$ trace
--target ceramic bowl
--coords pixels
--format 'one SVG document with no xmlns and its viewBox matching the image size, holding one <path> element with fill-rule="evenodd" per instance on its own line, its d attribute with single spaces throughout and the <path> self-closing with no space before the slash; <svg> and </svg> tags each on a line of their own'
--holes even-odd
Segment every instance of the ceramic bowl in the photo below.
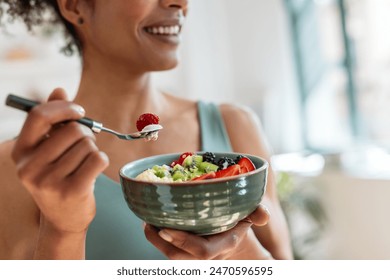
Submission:
<svg viewBox="0 0 390 280">
<path fill-rule="evenodd" d="M 159 228 L 170 228 L 187 231 L 200 235 L 207 235 L 222 232 L 230 229 L 256 209 L 261 200 L 266 188 L 268 165 L 267 161 L 259 157 L 251 155 L 243 155 L 250 158 L 257 169 L 248 173 L 230 177 L 197 181 L 167 183 L 139 181 L 135 179 L 138 174 L 155 165 L 169 164 L 178 158 L 181 154 L 165 154 L 141 159 L 127 164 L 120 169 L 120 179 L 124 197 L 129 207 L 138 217 L 146 222 Z M 224 156 L 234 158 L 240 154 L 232 153 L 214 153 L 217 159 Z"/>
</svg>

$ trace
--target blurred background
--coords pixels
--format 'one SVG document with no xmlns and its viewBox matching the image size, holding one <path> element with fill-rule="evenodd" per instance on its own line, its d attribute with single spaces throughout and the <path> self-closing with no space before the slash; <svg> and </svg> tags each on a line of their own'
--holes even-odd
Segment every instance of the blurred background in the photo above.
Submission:
<svg viewBox="0 0 390 280">
<path fill-rule="evenodd" d="M 277 174 L 279 194 L 292 234 L 294 251 L 296 259 L 390 259 L 390 226 L 388 215 L 390 211 L 390 109 L 390 35 L 387 31 L 390 24 L 390 0 L 196 0 L 190 2 L 190 12 L 184 30 L 184 42 L 180 50 L 182 61 L 179 67 L 172 71 L 155 74 L 154 79 L 162 90 L 195 99 L 217 102 L 232 102 L 250 107 L 259 115 L 273 153 L 272 164 Z M 73 96 L 79 83 L 80 63 L 77 55 L 67 57 L 59 52 L 64 43 L 61 34 L 51 27 L 36 30 L 32 36 L 20 22 L 9 24 L 3 21 L 0 36 L 0 98 L 5 101 L 7 93 L 13 93 L 43 101 L 54 87 L 63 87 Z M 16 137 L 26 115 L 0 103 L 0 141 Z"/>
</svg>

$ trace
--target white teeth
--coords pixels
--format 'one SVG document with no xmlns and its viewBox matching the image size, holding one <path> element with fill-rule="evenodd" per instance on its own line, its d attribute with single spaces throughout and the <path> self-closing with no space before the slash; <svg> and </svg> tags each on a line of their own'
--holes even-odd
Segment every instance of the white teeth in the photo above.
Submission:
<svg viewBox="0 0 390 280">
<path fill-rule="evenodd" d="M 178 25 L 174 25 L 176 26 L 166 26 L 150 27 L 146 28 L 146 31 L 149 33 L 156 35 L 178 35 L 180 31 L 180 26 Z"/>
</svg>

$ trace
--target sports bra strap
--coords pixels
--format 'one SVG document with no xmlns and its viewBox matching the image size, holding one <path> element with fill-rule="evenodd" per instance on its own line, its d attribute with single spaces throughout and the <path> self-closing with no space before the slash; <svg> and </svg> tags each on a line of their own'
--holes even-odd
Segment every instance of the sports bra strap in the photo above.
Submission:
<svg viewBox="0 0 390 280">
<path fill-rule="evenodd" d="M 200 101 L 198 103 L 198 111 L 201 130 L 201 147 L 202 151 L 219 152 L 231 152 L 232 150 L 231 144 L 225 126 L 224 122 L 218 107 L 215 103 L 207 103 Z"/>
</svg>

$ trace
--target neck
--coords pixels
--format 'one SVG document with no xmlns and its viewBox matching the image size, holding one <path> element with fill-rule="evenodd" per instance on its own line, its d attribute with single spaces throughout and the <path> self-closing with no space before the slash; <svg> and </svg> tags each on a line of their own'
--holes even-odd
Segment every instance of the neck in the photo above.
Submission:
<svg viewBox="0 0 390 280">
<path fill-rule="evenodd" d="M 157 114 L 162 110 L 161 108 L 164 101 L 164 96 L 153 88 L 150 73 L 144 73 L 138 74 L 122 71 L 112 65 L 108 65 L 112 67 L 113 71 L 107 71 L 108 68 L 94 63 L 93 65 L 84 64 L 79 89 L 76 97 L 75 102 L 83 106 L 87 112 L 87 116 L 103 123 L 105 126 L 122 131 L 132 131 L 135 127 L 135 122 L 139 115 L 146 112 L 153 112 Z"/>
</svg>

